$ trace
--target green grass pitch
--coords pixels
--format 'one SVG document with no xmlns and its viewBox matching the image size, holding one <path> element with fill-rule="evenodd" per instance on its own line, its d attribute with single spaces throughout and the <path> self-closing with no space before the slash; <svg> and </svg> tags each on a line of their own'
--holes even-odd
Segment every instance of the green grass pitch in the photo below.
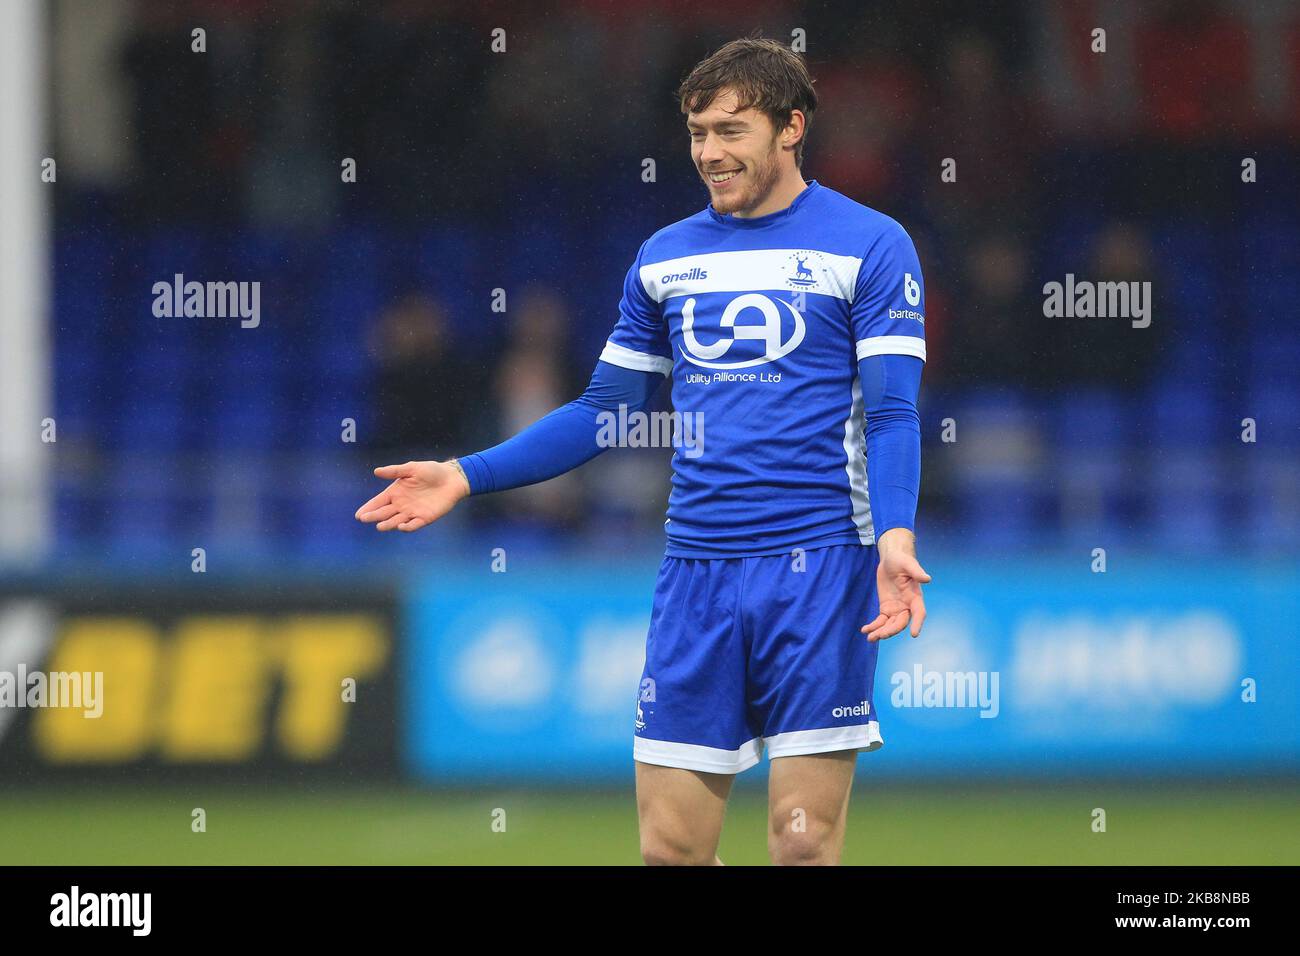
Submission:
<svg viewBox="0 0 1300 956">
<path fill-rule="evenodd" d="M 0 792 L 0 865 L 384 864 L 639 864 L 634 803 L 632 791 L 449 791 L 313 789 L 198 784 L 171 788 L 13 789 Z M 1300 864 L 1300 783 L 1254 780 L 1247 791 L 1186 782 L 1152 787 L 1107 783 L 1062 785 L 874 787 L 860 779 L 856 784 L 844 860 L 845 864 L 1083 864 L 1289 864 Z M 746 788 L 733 794 L 719 854 L 728 864 L 766 864 L 765 799 L 762 789 Z M 191 832 L 191 812 L 196 806 L 206 810 L 206 833 Z M 1106 833 L 1092 832 L 1093 809 L 1106 811 Z"/>
</svg>

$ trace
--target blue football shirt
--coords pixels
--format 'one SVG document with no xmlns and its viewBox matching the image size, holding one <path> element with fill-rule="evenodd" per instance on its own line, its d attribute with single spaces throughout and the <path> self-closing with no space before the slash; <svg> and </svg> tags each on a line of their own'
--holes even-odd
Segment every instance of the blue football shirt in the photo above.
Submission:
<svg viewBox="0 0 1300 956">
<path fill-rule="evenodd" d="M 748 220 L 719 214 L 711 207 L 660 230 L 644 243 L 625 280 L 619 320 L 600 357 L 609 364 L 671 376 L 673 409 L 702 423 L 700 446 L 688 455 L 677 449 L 666 525 L 669 556 L 695 558 L 758 556 L 831 545 L 874 543 L 866 464 L 863 403 L 857 361 L 870 355 L 899 354 L 925 359 L 923 280 L 913 243 L 898 222 L 813 180 L 785 210 Z"/>
</svg>

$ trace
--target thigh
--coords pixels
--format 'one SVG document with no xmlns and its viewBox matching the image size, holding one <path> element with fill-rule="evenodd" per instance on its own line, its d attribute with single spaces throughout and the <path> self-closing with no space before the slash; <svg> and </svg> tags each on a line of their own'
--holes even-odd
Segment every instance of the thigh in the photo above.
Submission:
<svg viewBox="0 0 1300 956">
<path fill-rule="evenodd" d="M 772 758 L 769 785 L 769 846 L 775 863 L 838 863 L 842 849 L 857 752 L 849 750 L 808 755 Z"/>
<path fill-rule="evenodd" d="M 716 862 L 716 854 L 728 797 L 734 777 L 730 774 L 715 774 L 637 762 L 635 766 L 638 816 L 642 857 L 646 863 L 654 865 L 708 865 Z"/>
</svg>

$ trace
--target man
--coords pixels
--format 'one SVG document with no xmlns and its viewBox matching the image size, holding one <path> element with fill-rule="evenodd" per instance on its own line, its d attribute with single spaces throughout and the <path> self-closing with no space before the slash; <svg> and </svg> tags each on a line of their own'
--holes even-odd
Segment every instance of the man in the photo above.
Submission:
<svg viewBox="0 0 1300 956">
<path fill-rule="evenodd" d="M 765 747 L 771 760 L 769 851 L 778 864 L 838 864 L 856 755 L 882 746 L 872 690 L 879 641 L 909 627 L 918 636 L 925 614 L 920 585 L 931 580 L 916 560 L 913 529 L 921 453 L 916 402 L 924 353 L 922 275 L 912 243 L 898 223 L 800 175 L 803 144 L 817 100 L 803 60 L 774 40 L 744 39 L 728 43 L 694 69 L 679 88 L 695 165 L 711 196 L 710 207 L 655 234 L 642 247 L 625 281 L 619 319 L 584 395 L 492 449 L 451 462 L 412 462 L 374 470 L 393 484 L 360 508 L 356 516 L 385 530 L 415 531 L 445 515 L 463 497 L 539 482 L 575 467 L 601 452 L 597 415 L 606 410 L 643 410 L 664 376 L 672 376 L 674 407 L 703 422 L 703 442 L 675 455 L 665 554 L 657 582 L 635 726 L 634 751 L 642 856 L 651 864 L 713 864 L 733 776 L 758 762 Z"/>
</svg>

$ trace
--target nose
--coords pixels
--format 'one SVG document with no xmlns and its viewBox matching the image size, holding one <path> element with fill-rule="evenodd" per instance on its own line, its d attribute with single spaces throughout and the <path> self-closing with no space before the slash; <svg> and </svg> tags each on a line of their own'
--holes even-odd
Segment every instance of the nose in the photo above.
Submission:
<svg viewBox="0 0 1300 956">
<path fill-rule="evenodd" d="M 721 147 L 720 139 L 710 132 L 705 137 L 701 147 L 699 164 L 706 167 L 719 164 L 725 158 L 725 154 Z"/>
</svg>

